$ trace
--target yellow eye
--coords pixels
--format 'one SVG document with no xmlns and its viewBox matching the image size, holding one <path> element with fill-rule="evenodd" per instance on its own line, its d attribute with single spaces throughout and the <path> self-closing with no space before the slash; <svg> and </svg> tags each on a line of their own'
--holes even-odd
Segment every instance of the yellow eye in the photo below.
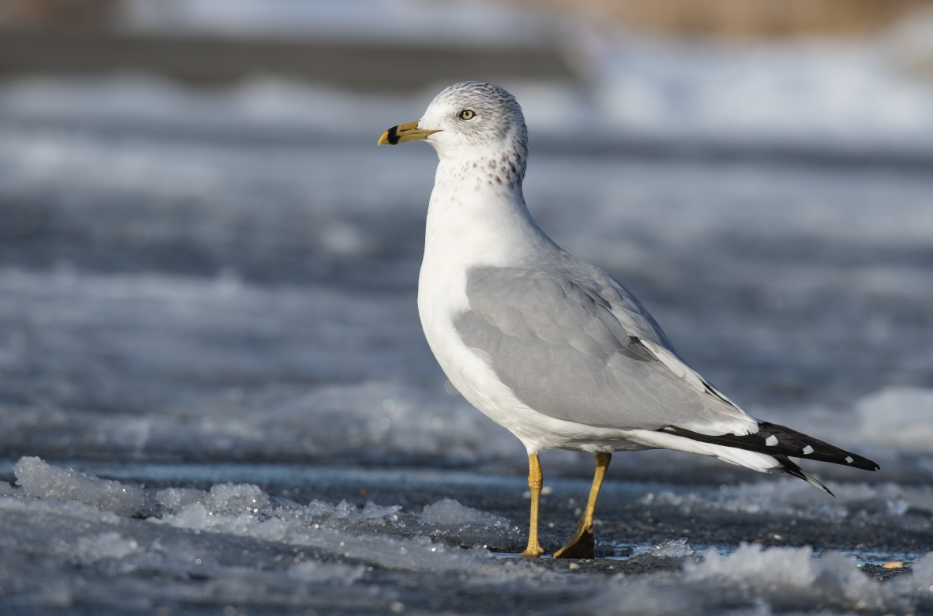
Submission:
<svg viewBox="0 0 933 616">
<path fill-rule="evenodd" d="M 474 111 L 469 109 L 462 111 L 459 115 L 460 118 L 464 120 L 468 120 L 472 119 L 475 115 Z"/>
</svg>

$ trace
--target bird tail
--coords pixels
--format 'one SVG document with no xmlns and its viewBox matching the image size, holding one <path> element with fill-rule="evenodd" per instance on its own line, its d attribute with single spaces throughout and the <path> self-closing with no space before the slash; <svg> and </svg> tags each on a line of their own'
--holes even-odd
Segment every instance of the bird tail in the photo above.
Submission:
<svg viewBox="0 0 933 616">
<path fill-rule="evenodd" d="M 766 472 L 785 472 L 806 481 L 830 494 L 830 490 L 818 480 L 789 459 L 789 456 L 848 466 L 864 470 L 875 471 L 880 469 L 878 464 L 862 456 L 858 455 L 786 427 L 768 422 L 758 422 L 758 432 L 742 435 L 730 434 L 714 435 L 702 434 L 674 426 L 663 427 L 659 431 L 702 443 L 768 455 L 778 463 Z"/>
</svg>

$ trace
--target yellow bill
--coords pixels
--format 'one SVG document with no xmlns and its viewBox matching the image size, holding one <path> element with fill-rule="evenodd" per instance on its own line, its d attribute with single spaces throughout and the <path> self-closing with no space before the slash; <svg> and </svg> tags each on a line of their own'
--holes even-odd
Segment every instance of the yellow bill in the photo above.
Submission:
<svg viewBox="0 0 933 616">
<path fill-rule="evenodd" d="M 419 121 L 398 125 L 391 128 L 382 134 L 377 143 L 377 145 L 389 144 L 394 145 L 410 141 L 425 140 L 429 135 L 442 131 L 438 130 L 427 130 L 418 128 Z"/>
</svg>

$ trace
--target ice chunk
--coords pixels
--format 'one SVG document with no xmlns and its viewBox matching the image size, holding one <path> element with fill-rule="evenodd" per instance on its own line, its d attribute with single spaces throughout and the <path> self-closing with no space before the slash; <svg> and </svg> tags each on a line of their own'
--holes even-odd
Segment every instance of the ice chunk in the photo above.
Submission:
<svg viewBox="0 0 933 616">
<path fill-rule="evenodd" d="M 512 551 L 520 551 L 523 538 L 521 531 L 511 525 L 508 519 L 462 505 L 456 500 L 446 498 L 433 504 L 425 506 L 419 520 L 435 538 L 449 543 L 487 547 L 492 546 L 499 550 Z"/>
<path fill-rule="evenodd" d="M 727 578 L 738 581 L 779 583 L 787 586 L 806 587 L 815 579 L 817 572 L 813 565 L 812 548 L 774 548 L 762 551 L 762 546 L 757 544 L 742 544 L 736 552 L 723 558 L 715 551 L 709 552 L 702 563 L 684 566 L 688 579 L 696 581 Z M 854 559 L 850 567 L 855 570 Z"/>
<path fill-rule="evenodd" d="M 837 552 L 824 553 L 819 559 L 812 558 L 812 548 L 773 548 L 765 550 L 759 545 L 742 544 L 736 552 L 724 558 L 711 551 L 701 564 L 685 564 L 686 581 L 706 584 L 719 583 L 748 595 L 754 594 L 774 606 L 799 609 L 811 606 L 816 600 L 845 606 L 881 605 L 883 598 L 877 584 L 858 571 L 854 557 L 845 556 Z"/>
<path fill-rule="evenodd" d="M 612 587 L 585 606 L 583 613 L 592 614 L 614 613 L 625 614 L 672 614 L 750 613 L 765 614 L 790 612 L 811 614 L 815 608 L 831 611 L 886 613 L 915 613 L 910 607 L 917 593 L 926 591 L 925 581 L 905 579 L 881 584 L 858 571 L 854 559 L 832 551 L 814 559 L 811 548 L 775 548 L 763 550 L 760 545 L 743 544 L 735 553 L 724 557 L 711 550 L 702 562 L 687 560 L 682 575 L 667 573 L 635 578 L 617 579 Z M 747 609 L 736 611 L 740 605 Z"/>
<path fill-rule="evenodd" d="M 209 506 L 212 513 L 238 513 L 243 512 L 258 513 L 269 506 L 271 500 L 258 486 L 251 484 L 240 484 L 224 483 L 213 485 L 210 492 L 211 496 Z"/>
<path fill-rule="evenodd" d="M 652 547 L 646 552 L 638 554 L 630 559 L 631 562 L 646 566 L 668 568 L 679 567 L 684 560 L 692 557 L 698 559 L 695 552 L 684 537 L 679 539 L 669 540 Z"/>
<path fill-rule="evenodd" d="M 191 488 L 170 488 L 157 491 L 154 497 L 155 504 L 159 506 L 164 512 L 171 513 L 177 513 L 186 505 L 197 503 L 204 503 L 210 500 L 211 495 L 204 491 Z"/>
<path fill-rule="evenodd" d="M 650 554 L 663 558 L 681 558 L 694 555 L 695 551 L 690 547 L 685 538 L 681 538 L 674 540 L 670 540 L 655 546 L 650 550 Z"/>
<path fill-rule="evenodd" d="M 364 566 L 353 566 L 341 564 L 328 564 L 311 561 L 306 561 L 294 565 L 288 568 L 287 577 L 305 582 L 320 583 L 326 582 L 351 585 L 364 575 L 365 570 Z"/>
<path fill-rule="evenodd" d="M 389 521 L 395 522 L 398 518 L 397 514 L 401 510 L 401 506 L 380 506 L 369 500 L 362 511 L 356 514 L 355 519 L 356 522 L 366 524 L 372 526 L 384 526 Z"/>
<path fill-rule="evenodd" d="M 489 526 L 509 526 L 509 520 L 463 505 L 454 499 L 446 498 L 433 504 L 424 507 L 421 519 L 424 524 L 444 526 L 458 526 L 474 524 Z"/>
<path fill-rule="evenodd" d="M 38 457 L 22 457 L 14 467 L 14 472 L 25 493 L 40 498 L 65 502 L 74 501 L 94 506 L 100 509 L 124 515 L 131 515 L 144 511 L 146 507 L 146 499 L 142 490 L 119 482 L 100 479 L 78 471 L 51 466 Z"/>
</svg>

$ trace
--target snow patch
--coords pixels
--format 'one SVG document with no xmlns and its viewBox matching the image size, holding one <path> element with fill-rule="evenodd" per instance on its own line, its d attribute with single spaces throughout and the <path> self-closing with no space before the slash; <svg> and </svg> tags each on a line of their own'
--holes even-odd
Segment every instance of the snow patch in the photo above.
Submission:
<svg viewBox="0 0 933 616">
<path fill-rule="evenodd" d="M 507 526 L 510 522 L 503 518 L 462 505 L 454 499 L 446 498 L 431 505 L 425 506 L 421 517 L 422 523 L 429 525 L 454 526 L 477 524 L 488 526 Z"/>
<path fill-rule="evenodd" d="M 509 545 L 520 545 L 524 539 L 522 532 L 507 519 L 463 505 L 453 499 L 446 498 L 433 504 L 425 506 L 418 520 L 433 537 L 461 545 L 486 546 L 490 544 Z"/>
<path fill-rule="evenodd" d="M 100 479 L 77 471 L 51 466 L 37 457 L 23 457 L 14 467 L 17 483 L 22 486 L 26 494 L 40 498 L 65 502 L 74 501 L 117 513 L 121 515 L 132 515 L 146 510 L 146 500 L 142 490 L 119 482 Z"/>
</svg>

